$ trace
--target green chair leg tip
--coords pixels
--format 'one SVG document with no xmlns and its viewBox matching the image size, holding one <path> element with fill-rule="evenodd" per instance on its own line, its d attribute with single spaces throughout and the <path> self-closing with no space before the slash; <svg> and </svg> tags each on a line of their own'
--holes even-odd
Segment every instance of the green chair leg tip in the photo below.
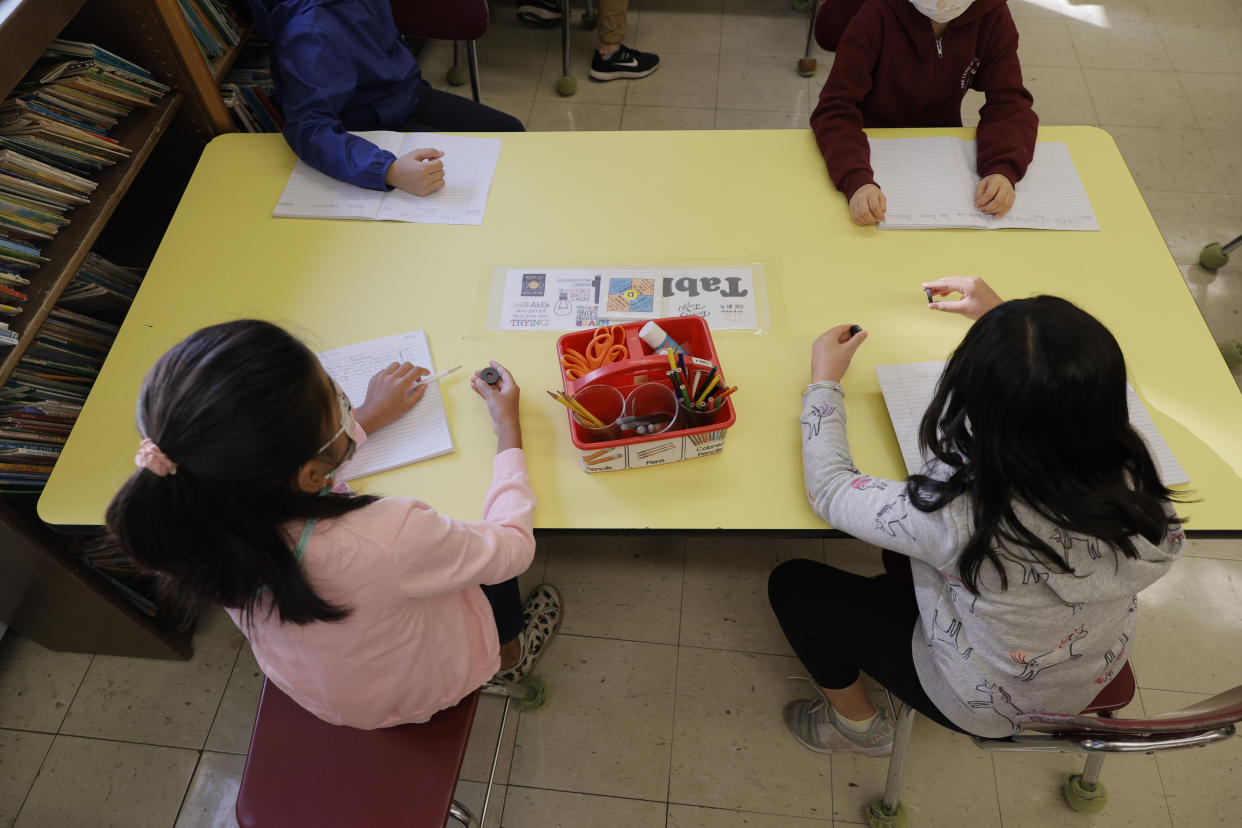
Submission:
<svg viewBox="0 0 1242 828">
<path fill-rule="evenodd" d="M 469 72 L 467 67 L 463 65 L 454 65 L 446 72 L 446 79 L 448 83 L 454 86 L 461 86 L 466 84 L 469 80 Z"/>
<path fill-rule="evenodd" d="M 1062 790 L 1065 799 L 1070 808 L 1079 813 L 1086 814 L 1097 814 L 1103 811 L 1107 804 L 1108 794 L 1104 784 L 1097 781 L 1093 790 L 1086 790 L 1081 784 L 1081 774 L 1067 774 Z"/>
<path fill-rule="evenodd" d="M 1238 368 L 1242 363 L 1242 343 L 1235 339 L 1218 343 L 1218 347 L 1228 367 L 1232 370 Z"/>
<path fill-rule="evenodd" d="M 870 828 L 908 828 L 908 821 L 907 812 L 903 804 L 899 801 L 895 809 L 891 813 L 885 810 L 882 799 L 877 799 L 866 808 L 865 813 L 867 823 Z"/>
<path fill-rule="evenodd" d="M 547 705 L 547 685 L 542 679 L 531 674 L 518 683 L 527 690 L 527 696 L 518 702 L 519 709 L 523 712 L 535 712 Z"/>
<path fill-rule="evenodd" d="M 563 97 L 573 96 L 576 92 L 578 86 L 576 77 L 566 75 L 558 78 L 556 82 L 556 90 L 558 94 Z"/>
<path fill-rule="evenodd" d="M 813 58 L 806 58 L 798 60 L 797 71 L 800 76 L 806 77 L 810 77 L 814 75 L 817 69 L 817 59 Z"/>
<path fill-rule="evenodd" d="M 1229 256 L 1223 249 L 1222 245 L 1218 243 L 1212 243 L 1207 245 L 1202 249 L 1199 259 L 1201 266 L 1207 269 L 1214 270 L 1220 269 L 1228 264 L 1229 260 Z"/>
</svg>

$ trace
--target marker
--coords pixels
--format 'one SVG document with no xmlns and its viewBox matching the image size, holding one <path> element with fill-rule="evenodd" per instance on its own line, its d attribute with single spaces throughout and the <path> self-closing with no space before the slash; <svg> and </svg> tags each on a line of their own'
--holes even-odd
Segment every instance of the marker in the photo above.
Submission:
<svg viewBox="0 0 1242 828">
<path fill-rule="evenodd" d="M 931 288 L 925 288 L 924 291 L 926 295 L 928 304 L 931 304 L 933 301 L 933 296 Z"/>
<path fill-rule="evenodd" d="M 439 380 L 445 376 L 454 372 L 463 366 L 459 365 L 452 368 L 433 374 L 421 377 L 418 381 L 418 384 L 424 384 Z"/>
<path fill-rule="evenodd" d="M 855 324 L 850 326 L 849 331 L 849 336 L 852 338 L 862 331 L 860 326 Z"/>
<path fill-rule="evenodd" d="M 500 373 L 494 368 L 488 366 L 480 370 L 480 378 L 489 385 L 494 385 L 500 380 Z"/>
</svg>

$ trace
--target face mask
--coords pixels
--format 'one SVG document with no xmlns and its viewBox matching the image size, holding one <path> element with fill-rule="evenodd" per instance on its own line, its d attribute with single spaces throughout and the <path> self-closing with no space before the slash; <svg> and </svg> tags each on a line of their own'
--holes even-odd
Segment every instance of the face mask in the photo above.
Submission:
<svg viewBox="0 0 1242 828">
<path fill-rule="evenodd" d="M 347 396 L 332 382 L 337 394 L 340 411 L 340 427 L 325 444 L 318 449 L 316 454 L 323 454 L 333 445 L 342 433 L 347 434 L 350 444 L 343 458 L 334 470 L 325 475 L 330 478 L 334 477 L 337 471 L 352 459 L 361 440 L 361 429 L 354 416 L 352 406 Z"/>
<path fill-rule="evenodd" d="M 912 5 L 922 14 L 935 22 L 946 23 L 956 18 L 969 8 L 973 0 L 911 0 Z"/>
</svg>

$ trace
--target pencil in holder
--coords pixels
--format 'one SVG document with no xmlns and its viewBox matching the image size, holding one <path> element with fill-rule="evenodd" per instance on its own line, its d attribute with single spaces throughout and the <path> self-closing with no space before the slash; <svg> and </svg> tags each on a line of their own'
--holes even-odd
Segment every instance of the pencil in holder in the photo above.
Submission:
<svg viewBox="0 0 1242 828">
<path fill-rule="evenodd" d="M 624 413 L 625 399 L 619 390 L 609 385 L 598 384 L 584 387 L 572 395 L 573 400 L 579 404 L 604 426 L 589 425 L 577 412 L 571 411 L 571 416 L 586 442 L 599 442 L 619 439 L 622 435 L 618 421 Z"/>
<path fill-rule="evenodd" d="M 687 429 L 713 425 L 721 422 L 725 413 L 724 409 L 693 408 L 686 405 L 685 401 L 680 397 L 676 400 L 678 408 L 678 428 Z"/>
</svg>

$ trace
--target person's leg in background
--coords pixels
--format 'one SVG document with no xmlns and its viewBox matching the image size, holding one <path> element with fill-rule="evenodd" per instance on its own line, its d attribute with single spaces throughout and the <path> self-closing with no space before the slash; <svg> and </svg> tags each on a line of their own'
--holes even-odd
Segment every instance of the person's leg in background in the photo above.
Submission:
<svg viewBox="0 0 1242 828">
<path fill-rule="evenodd" d="M 404 132 L 431 131 L 436 132 L 524 132 L 524 126 L 518 119 L 511 115 L 476 102 L 472 99 L 435 89 L 424 81 L 419 91 L 417 104 L 407 120 L 398 130 Z"/>
<path fill-rule="evenodd" d="M 628 0 L 597 0 L 599 45 L 592 58 L 590 78 L 600 81 L 623 79 L 635 79 L 645 77 L 656 71 L 659 65 L 659 58 L 656 54 L 641 52 L 626 46 L 622 42 L 626 33 Z"/>
</svg>

